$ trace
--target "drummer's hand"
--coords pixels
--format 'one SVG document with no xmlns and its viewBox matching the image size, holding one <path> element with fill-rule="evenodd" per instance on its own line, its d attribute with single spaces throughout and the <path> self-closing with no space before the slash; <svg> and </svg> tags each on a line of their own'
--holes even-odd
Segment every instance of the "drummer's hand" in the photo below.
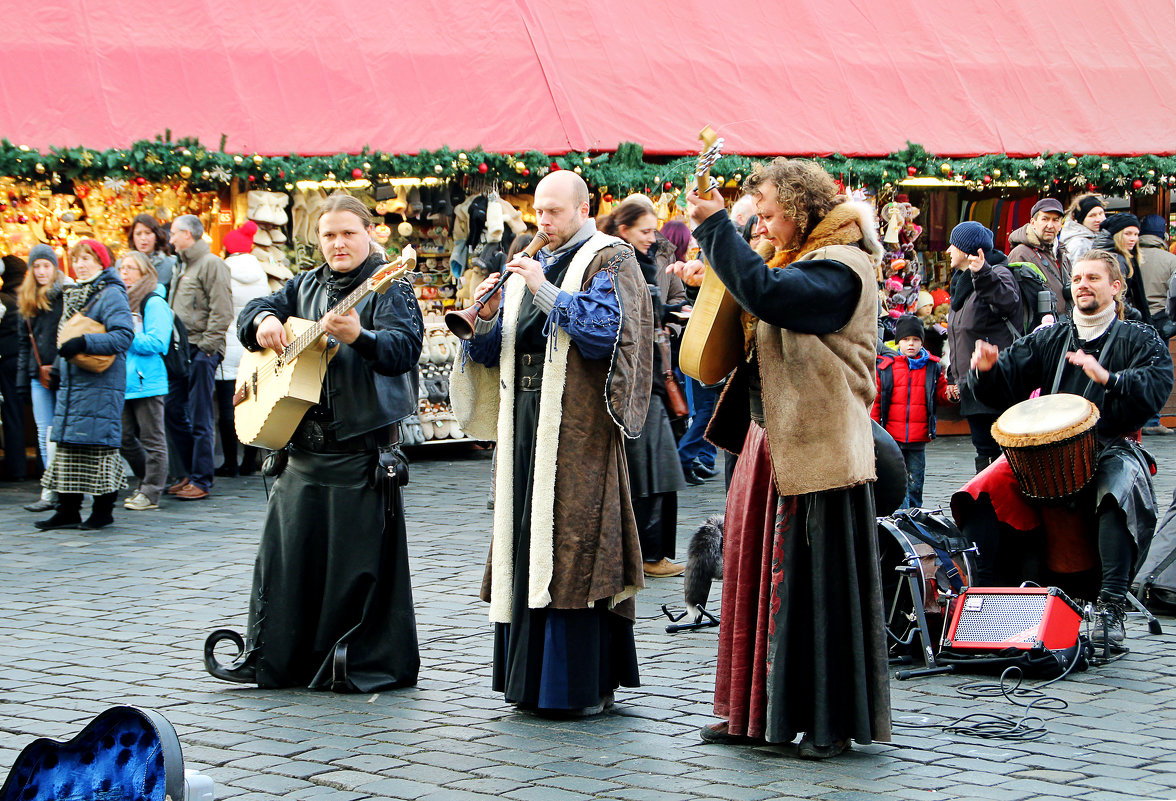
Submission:
<svg viewBox="0 0 1176 801">
<path fill-rule="evenodd" d="M 986 372 L 996 365 L 999 354 L 998 348 L 994 345 L 982 340 L 978 340 L 970 361 L 970 368 L 982 372 Z"/>
<path fill-rule="evenodd" d="M 497 314 L 501 296 L 501 292 L 495 292 L 493 296 L 485 301 L 484 305 L 479 311 L 478 316 L 483 319 L 491 319 Z M 496 272 L 489 275 L 477 286 L 474 292 L 474 298 L 477 299 L 481 298 L 495 286 L 501 274 Z"/>
<path fill-rule="evenodd" d="M 1096 357 L 1081 350 L 1066 353 L 1066 358 L 1071 364 L 1081 367 L 1086 375 L 1093 381 L 1101 385 L 1105 385 L 1109 379 L 1111 373 L 1106 368 L 1099 364 Z"/>
<path fill-rule="evenodd" d="M 676 274 L 682 279 L 683 283 L 689 286 L 696 287 L 700 286 L 702 282 L 705 270 L 705 264 L 700 260 L 696 259 L 692 259 L 686 262 L 676 261 L 666 267 L 666 272 L 672 274 Z"/>
</svg>

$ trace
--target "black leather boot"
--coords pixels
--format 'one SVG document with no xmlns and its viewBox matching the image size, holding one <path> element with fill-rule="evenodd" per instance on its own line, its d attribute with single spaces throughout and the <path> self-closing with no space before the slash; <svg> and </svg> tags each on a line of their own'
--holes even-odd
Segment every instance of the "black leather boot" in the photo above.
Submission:
<svg viewBox="0 0 1176 801">
<path fill-rule="evenodd" d="M 97 530 L 113 523 L 114 519 L 112 513 L 118 492 L 111 492 L 94 497 L 91 514 L 78 528 L 85 530 Z"/>
<path fill-rule="evenodd" d="M 256 684 L 256 651 L 245 652 L 245 641 L 237 632 L 227 629 L 219 629 L 211 633 L 206 640 L 204 647 L 204 666 L 209 674 L 219 679 L 237 683 Z M 231 664 L 225 665 L 218 661 L 215 654 L 215 648 L 222 640 L 228 640 L 236 646 L 237 654 Z"/>
<path fill-rule="evenodd" d="M 81 493 L 59 493 L 57 509 L 54 515 L 50 519 L 34 522 L 35 527 L 42 530 L 70 529 L 78 527 L 81 522 L 80 509 L 83 497 Z"/>
</svg>

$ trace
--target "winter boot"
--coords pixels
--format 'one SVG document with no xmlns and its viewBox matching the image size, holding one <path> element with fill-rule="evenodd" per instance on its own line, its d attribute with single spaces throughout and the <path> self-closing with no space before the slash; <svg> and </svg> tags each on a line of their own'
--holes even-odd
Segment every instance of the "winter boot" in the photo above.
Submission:
<svg viewBox="0 0 1176 801">
<path fill-rule="evenodd" d="M 101 495 L 95 496 L 90 516 L 78 527 L 84 530 L 96 530 L 104 527 L 114 522 L 112 511 L 116 500 L 117 492 L 111 492 Z"/>
<path fill-rule="evenodd" d="M 79 493 L 58 493 L 57 511 L 51 518 L 33 523 L 37 528 L 45 531 L 52 530 L 77 528 L 81 522 L 80 511 L 83 496 Z"/>
<path fill-rule="evenodd" d="M 1120 651 L 1125 650 L 1124 642 L 1126 638 L 1125 629 L 1125 622 L 1127 611 L 1127 601 L 1125 596 L 1103 591 L 1099 595 L 1095 605 L 1095 616 L 1091 639 L 1092 643 L 1098 651 L 1108 647 L 1110 651 Z"/>
</svg>

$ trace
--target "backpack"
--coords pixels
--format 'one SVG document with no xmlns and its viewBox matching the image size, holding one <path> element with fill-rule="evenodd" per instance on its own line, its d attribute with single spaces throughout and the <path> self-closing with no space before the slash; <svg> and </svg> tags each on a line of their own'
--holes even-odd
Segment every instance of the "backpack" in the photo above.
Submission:
<svg viewBox="0 0 1176 801">
<path fill-rule="evenodd" d="M 1056 299 L 1050 289 L 1040 268 L 1031 262 L 1012 262 L 1007 265 L 1016 280 L 1021 296 L 1021 312 L 1020 319 L 1016 321 L 1006 318 L 1005 323 L 1016 340 L 1031 332 L 1042 322 L 1045 314 L 1057 315 Z"/>
<path fill-rule="evenodd" d="M 1163 518 L 1157 525 L 1147 553 L 1135 575 L 1135 593 L 1150 610 L 1168 612 L 1176 610 L 1176 491 L 1174 491 L 1172 503 Z"/>
<path fill-rule="evenodd" d="M 169 380 L 186 379 L 190 372 L 190 361 L 191 363 L 187 330 L 185 325 L 178 315 L 173 313 L 173 331 L 167 352 L 163 355 L 163 359 Z"/>
</svg>

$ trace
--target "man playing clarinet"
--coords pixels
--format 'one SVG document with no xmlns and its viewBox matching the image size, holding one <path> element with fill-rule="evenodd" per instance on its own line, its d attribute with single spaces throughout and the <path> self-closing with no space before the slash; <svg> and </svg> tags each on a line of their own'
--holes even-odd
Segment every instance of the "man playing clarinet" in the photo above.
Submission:
<svg viewBox="0 0 1176 801">
<path fill-rule="evenodd" d="M 490 620 L 495 624 L 493 687 L 519 708 L 554 715 L 592 715 L 611 704 L 615 688 L 639 684 L 633 630 L 635 606 L 632 596 L 643 586 L 641 550 L 630 497 L 623 439 L 637 436 L 645 419 L 652 377 L 652 310 L 649 294 L 630 245 L 597 231 L 590 217 L 588 187 L 576 173 L 558 170 L 537 184 L 534 206 L 540 230 L 550 238 L 535 260 L 521 255 L 505 267 L 512 275 L 479 313 L 474 336 L 451 380 L 451 397 L 464 431 L 497 442 L 493 530 L 482 598 L 490 603 Z M 493 273 L 476 289 L 479 298 L 487 294 L 499 276 Z"/>
</svg>

